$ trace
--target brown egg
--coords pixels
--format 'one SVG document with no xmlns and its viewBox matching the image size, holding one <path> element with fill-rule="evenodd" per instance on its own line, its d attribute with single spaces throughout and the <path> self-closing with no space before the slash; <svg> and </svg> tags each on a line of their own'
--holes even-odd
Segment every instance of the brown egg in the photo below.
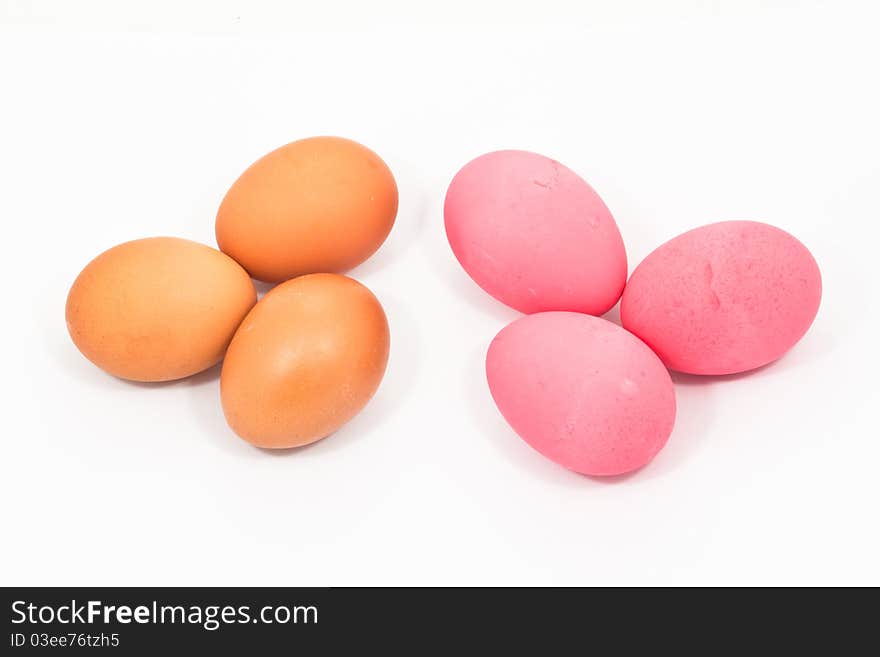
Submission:
<svg viewBox="0 0 880 657">
<path fill-rule="evenodd" d="M 237 434 L 254 445 L 267 448 L 286 448 L 305 445 L 325 437 L 353 418 L 373 396 L 383 377 L 389 352 L 389 330 L 384 312 L 378 300 L 368 289 L 353 279 L 338 274 L 314 274 L 293 279 L 274 288 L 251 310 L 237 331 L 228 349 L 221 375 L 221 398 L 227 421 Z"/>
<path fill-rule="evenodd" d="M 279 282 L 304 274 L 320 272 L 343 272 L 363 262 L 379 248 L 392 228 L 398 208 L 398 190 L 392 173 L 378 155 L 356 142 L 338 137 L 314 137 L 290 143 L 268 154 L 250 166 L 231 187 L 222 202 L 216 218 L 216 237 L 220 249 L 241 264 L 253 277 L 264 281 Z"/>
<path fill-rule="evenodd" d="M 88 264 L 75 281 L 67 297 L 66 314 L 68 330 L 78 349 L 97 366 L 115 376 L 136 381 L 166 381 L 188 376 L 208 368 L 220 361 L 238 325 L 256 302 L 256 290 L 247 273 L 231 258 L 208 246 L 180 238 L 156 237 L 127 242 L 105 251 Z"/>
</svg>

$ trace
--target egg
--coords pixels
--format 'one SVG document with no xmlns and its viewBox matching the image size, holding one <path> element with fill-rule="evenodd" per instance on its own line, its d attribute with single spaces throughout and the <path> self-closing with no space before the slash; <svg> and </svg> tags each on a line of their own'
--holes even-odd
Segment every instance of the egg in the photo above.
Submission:
<svg viewBox="0 0 880 657">
<path fill-rule="evenodd" d="M 221 396 L 224 413 L 231 428 L 246 441 L 263 448 L 289 448 L 309 444 L 329 435 L 354 417 L 370 400 L 383 378 L 389 353 L 389 328 L 382 306 L 367 288 L 353 279 L 337 274 L 312 274 L 290 280 L 269 291 L 245 318 L 230 344 L 221 372 Z"/>
<path fill-rule="evenodd" d="M 220 361 L 238 325 L 256 302 L 256 292 L 250 277 L 235 261 L 213 248 L 188 240 L 169 237 L 155 237 L 123 243 L 100 254 L 83 269 L 70 289 L 66 305 L 66 321 L 71 338 L 82 354 L 100 368 L 118 377 L 138 381 L 164 381 L 182 378 L 204 370 Z"/>
<path fill-rule="evenodd" d="M 387 165 L 373 151 L 353 141 L 337 137 L 314 137 L 293 142 L 269 153 L 250 166 L 229 189 L 218 210 L 215 227 L 217 242 L 221 250 L 239 262 L 253 277 L 263 281 L 278 282 L 308 273 L 343 272 L 363 262 L 379 248 L 393 227 L 398 207 L 398 192 L 395 180 Z"/>
<path fill-rule="evenodd" d="M 721 375 L 748 371 L 778 359 L 801 339 L 813 321 L 819 308 L 822 286 L 818 265 L 806 247 L 789 233 L 767 224 L 751 221 L 727 221 L 700 227 L 673 238 L 648 255 L 632 274 L 621 301 L 621 319 L 624 327 L 644 340 L 671 369 L 690 374 Z"/>
<path fill-rule="evenodd" d="M 505 150 L 485 154 L 468 163 L 455 175 L 447 191 L 444 207 L 445 228 L 450 246 L 463 268 L 480 287 L 504 304 L 526 313 L 554 310 L 574 311 L 598 315 L 605 313 L 617 302 L 625 284 L 627 265 L 624 243 L 611 213 L 596 192 L 574 172 L 556 161 L 538 154 L 519 150 Z"/>
<path fill-rule="evenodd" d="M 522 317 L 501 330 L 491 343 L 486 358 L 486 374 L 492 396 L 499 410 L 516 433 L 545 457 L 573 471 L 592 476 L 618 475 L 638 469 L 650 462 L 666 443 L 673 428 L 676 411 L 674 389 L 668 372 L 656 355 L 640 340 L 620 327 L 600 318 L 569 312 L 545 312 Z"/>
</svg>

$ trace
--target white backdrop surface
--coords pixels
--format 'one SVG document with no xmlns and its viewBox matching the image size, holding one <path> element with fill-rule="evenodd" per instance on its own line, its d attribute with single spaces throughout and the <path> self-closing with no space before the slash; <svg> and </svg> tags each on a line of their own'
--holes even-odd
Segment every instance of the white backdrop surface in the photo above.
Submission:
<svg viewBox="0 0 880 657">
<path fill-rule="evenodd" d="M 0 2 L 0 220 L 3 231 L 3 392 L 0 577 L 3 584 L 204 585 L 518 584 L 880 584 L 878 392 L 880 164 L 879 13 L 871 2 L 561 2 L 523 3 Z M 824 297 L 817 320 L 803 341 L 779 362 L 752 374 L 721 379 L 677 376 L 678 420 L 669 444 L 647 469 L 611 483 L 575 475 L 537 455 L 509 429 L 491 401 L 482 369 L 486 347 L 497 331 L 519 315 L 484 294 L 458 266 L 444 238 L 441 209 L 446 186 L 459 167 L 481 152 L 518 147 L 555 157 L 593 184 L 618 220 L 632 268 L 659 243 L 696 225 L 734 218 L 768 221 L 793 233 L 812 250 L 823 272 Z M 226 428 L 219 402 L 218 368 L 174 384 L 136 385 L 105 376 L 78 353 L 65 332 L 64 301 L 71 281 L 92 256 L 121 241 L 153 235 L 178 235 L 213 245 L 213 217 L 226 188 L 255 158 L 288 141 L 316 134 L 337 134 L 359 140 L 383 156 L 397 177 L 402 200 L 396 226 L 381 252 L 351 273 L 379 296 L 392 324 L 392 354 L 383 386 L 364 412 L 334 436 L 302 450 L 276 454 L 252 448 Z"/>
</svg>

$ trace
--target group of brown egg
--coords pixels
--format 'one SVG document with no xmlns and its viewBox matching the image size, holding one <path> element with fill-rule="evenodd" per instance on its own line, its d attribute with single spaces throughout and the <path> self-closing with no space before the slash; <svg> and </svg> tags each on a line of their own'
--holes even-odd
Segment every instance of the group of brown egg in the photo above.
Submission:
<svg viewBox="0 0 880 657">
<path fill-rule="evenodd" d="M 169 381 L 194 375 L 223 361 L 220 381 L 222 406 L 229 425 L 242 438 L 265 449 L 302 446 L 325 437 L 355 416 L 372 397 L 384 376 L 390 345 L 388 324 L 383 308 L 370 289 L 341 274 L 369 258 L 387 238 L 397 214 L 398 192 L 393 175 L 381 158 L 363 145 L 339 137 L 314 137 L 290 143 L 264 156 L 248 168 L 225 194 L 216 218 L 217 249 L 181 238 L 153 237 L 126 242 L 101 253 L 80 272 L 68 294 L 66 312 L 68 331 L 81 353 L 102 370 L 123 379 L 145 382 Z M 252 279 L 278 284 L 259 300 Z"/>
</svg>

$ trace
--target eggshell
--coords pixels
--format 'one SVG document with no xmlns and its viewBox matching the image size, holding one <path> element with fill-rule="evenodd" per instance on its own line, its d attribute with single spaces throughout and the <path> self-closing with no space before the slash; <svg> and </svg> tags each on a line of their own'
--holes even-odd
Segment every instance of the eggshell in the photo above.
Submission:
<svg viewBox="0 0 880 657">
<path fill-rule="evenodd" d="M 821 276 L 816 262 L 805 246 L 788 233 L 767 224 L 749 221 L 727 221 L 704 226 L 675 237 L 652 252 L 634 271 L 621 301 L 621 319 L 624 327 L 644 340 L 671 369 L 691 374 L 720 375 L 747 371 L 776 360 L 797 343 L 809 328 L 818 311 L 821 295 Z"/>
<path fill-rule="evenodd" d="M 611 213 L 594 190 L 575 173 L 558 162 L 535 153 L 513 150 L 485 154 L 468 163 L 456 174 L 447 191 L 444 210 L 446 232 L 452 250 L 464 269 L 485 291 L 505 304 L 526 313 L 554 310 L 575 311 L 599 315 L 609 310 L 618 300 L 625 284 L 627 264 L 623 241 Z"/>
<path fill-rule="evenodd" d="M 326 437 L 354 417 L 366 404 L 378 388 L 385 370 L 389 351 L 389 330 L 384 312 L 378 300 L 367 288 L 351 278 L 334 274 L 314 274 L 293 279 L 278 286 L 265 295 L 243 321 L 228 350 L 221 374 L 222 405 L 229 425 L 238 435 L 256 446 L 268 448 L 286 448 L 304 445 Z"/>
<path fill-rule="evenodd" d="M 220 249 L 236 260 L 256 279 L 277 282 L 308 273 L 345 271 L 364 261 L 378 249 L 392 229 L 398 206 L 398 190 L 392 173 L 378 155 L 356 142 L 338 137 L 314 137 L 293 142 L 271 152 L 250 166 L 230 188 L 222 202 L 216 218 L 216 237 Z"/>
<path fill-rule="evenodd" d="M 182 378 L 206 369 L 220 361 L 237 327 L 256 301 L 256 290 L 246 272 L 233 260 L 215 249 L 192 241 L 169 237 L 156 237 L 127 242 L 105 251 L 88 264 L 75 280 L 67 298 L 66 316 L 69 333 L 82 354 L 100 368 L 118 377 L 139 381 L 162 381 Z"/>
<path fill-rule="evenodd" d="M 576 472 L 594 476 L 617 475 L 638 469 L 648 463 L 666 443 L 673 427 L 676 409 L 674 390 L 669 374 L 655 354 L 636 337 L 604 319 L 568 312 L 546 312 L 523 317 L 510 324 L 497 335 L 489 347 L 486 362 L 488 384 L 497 406 L 509 424 L 523 439 L 544 456 Z"/>
</svg>

